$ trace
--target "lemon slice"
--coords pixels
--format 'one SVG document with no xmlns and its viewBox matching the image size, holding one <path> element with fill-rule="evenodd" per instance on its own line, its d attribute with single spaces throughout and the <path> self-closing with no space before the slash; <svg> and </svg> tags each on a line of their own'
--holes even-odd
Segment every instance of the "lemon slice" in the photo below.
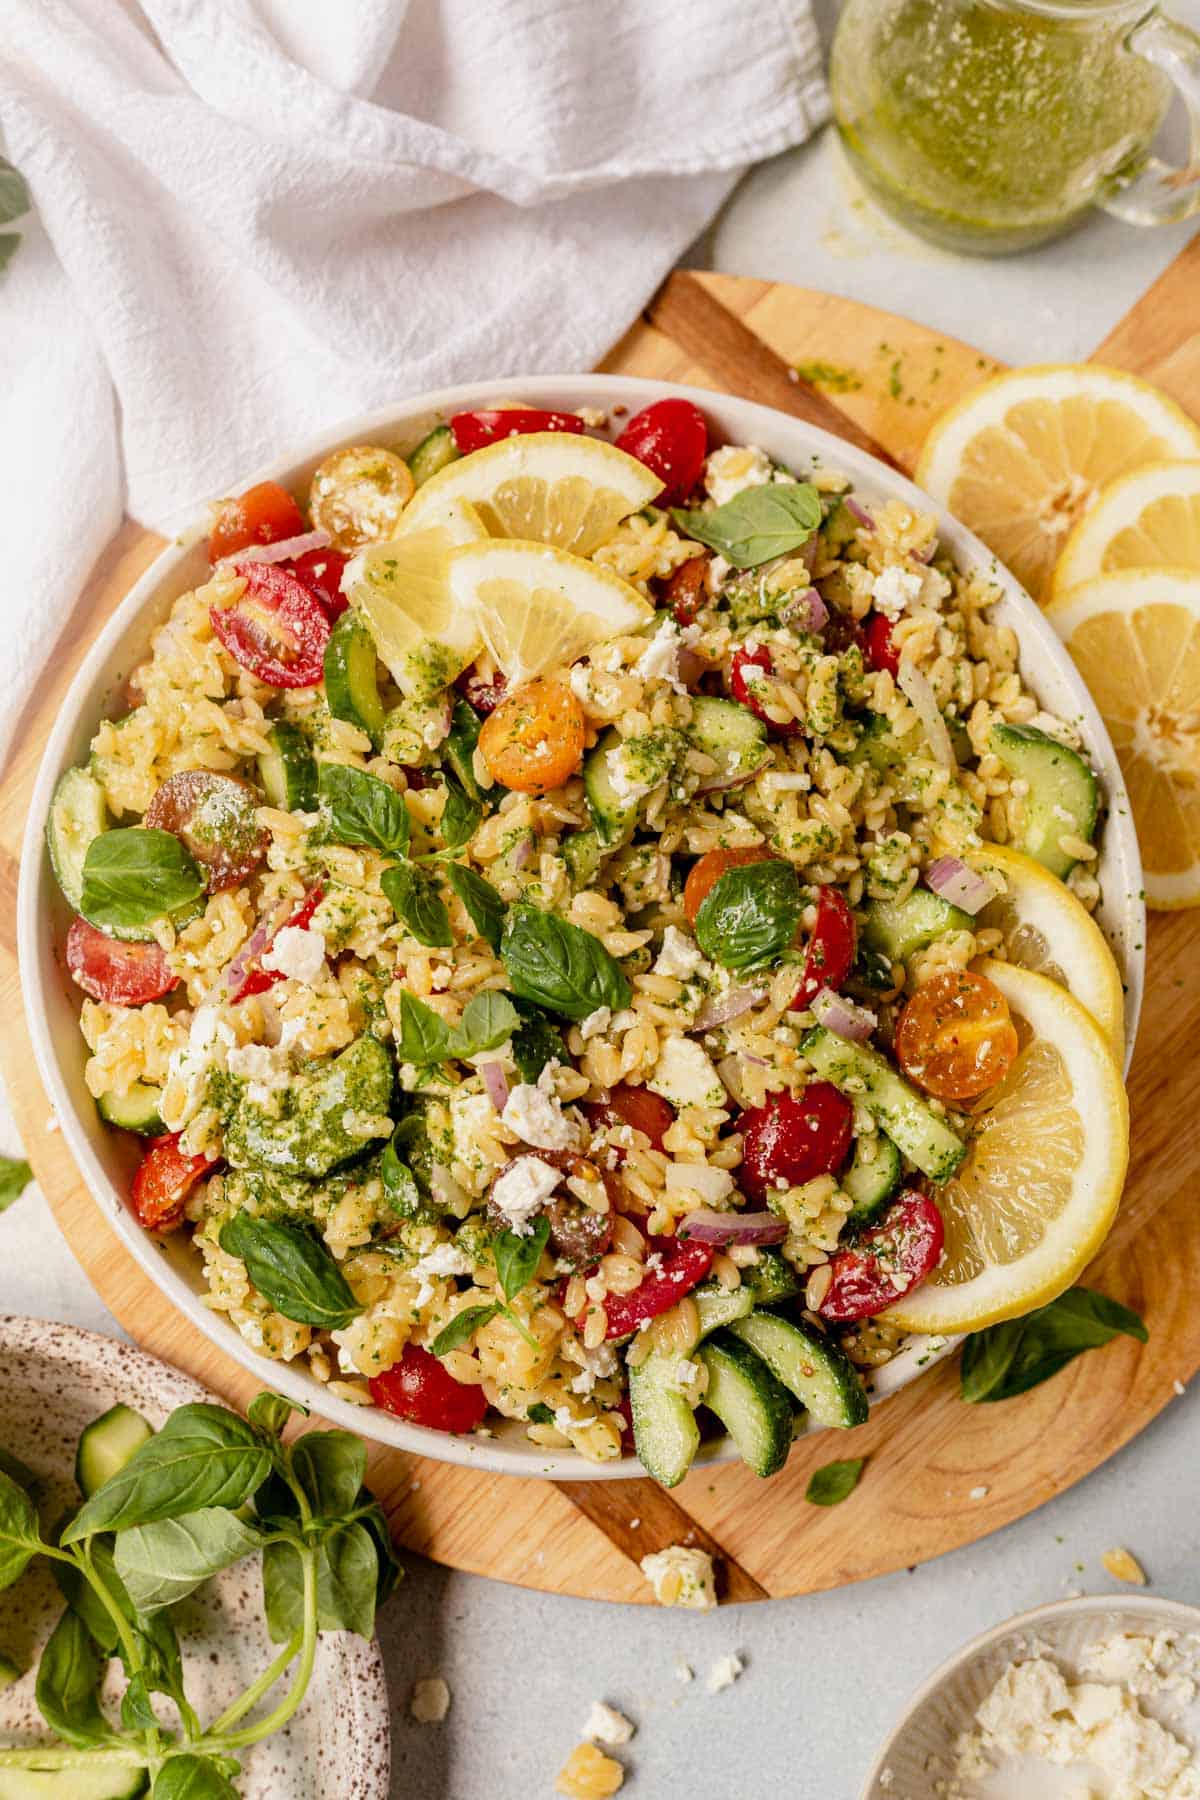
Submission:
<svg viewBox="0 0 1200 1800">
<path fill-rule="evenodd" d="M 1200 462 L 1154 462 L 1107 486 L 1072 530 L 1054 572 L 1052 590 L 1055 597 L 1096 576 L 1135 568 L 1158 567 L 1188 568 L 1200 572 Z"/>
<path fill-rule="evenodd" d="M 571 433 L 543 432 L 505 438 L 449 464 L 420 487 L 406 510 L 406 529 L 418 528 L 451 497 L 471 502 L 491 536 L 551 544 L 585 557 L 610 537 L 623 518 L 651 503 L 663 484 L 643 464 L 605 441 Z"/>
<path fill-rule="evenodd" d="M 380 657 L 403 694 L 412 701 L 428 700 L 455 679 L 482 651 L 482 639 L 472 613 L 456 605 L 447 583 L 451 556 L 457 547 L 487 538 L 485 530 L 472 508 L 461 500 L 446 504 L 426 528 L 408 531 L 394 541 L 367 546 L 347 565 L 341 589 L 368 625 Z"/>
<path fill-rule="evenodd" d="M 1002 932 L 1004 959 L 1055 981 L 1068 989 L 1100 1026 L 1116 1059 L 1122 1059 L 1124 1047 L 1124 993 L 1118 964 L 1099 926 L 1069 888 L 1035 860 L 1010 848 L 988 844 L 967 859 L 975 869 L 998 872 L 1006 889 L 977 914 L 977 925 Z"/>
<path fill-rule="evenodd" d="M 1037 366 L 995 377 L 971 392 L 935 424 L 922 450 L 915 474 L 917 483 L 979 535 L 1037 600 L 1048 597 L 1055 563 L 1069 531 L 1091 506 L 1103 486 L 1155 460 L 1200 457 L 1200 429 L 1171 401 L 1150 385 L 1124 372 L 1089 364 Z"/>
<path fill-rule="evenodd" d="M 653 616 L 653 609 L 634 588 L 605 568 L 540 542 L 490 540 L 461 548 L 450 557 L 449 589 L 464 618 L 472 617 L 487 648 L 512 687 L 571 663 L 594 643 L 615 634 L 633 632 Z"/>
<path fill-rule="evenodd" d="M 1069 591 L 1051 603 L 1048 614 L 1090 689 L 1107 726 L 1124 774 L 1141 850 L 1146 898 L 1151 906 L 1170 910 L 1200 905 L 1200 572 L 1150 569 L 1103 576 Z"/>
<path fill-rule="evenodd" d="M 980 1329 L 1044 1304 L 1072 1284 L 1103 1243 L 1115 1215 L 1123 1186 L 1128 1154 L 1128 1106 L 1119 1072 L 1104 1036 L 1085 1009 L 1058 982 L 1005 962 L 986 960 L 978 967 L 1007 998 L 1022 1045 L 1009 1074 L 973 1110 L 969 1154 L 957 1174 L 936 1195 L 946 1226 L 946 1250 L 932 1276 L 880 1316 L 888 1322 L 918 1332 L 955 1333 Z"/>
</svg>

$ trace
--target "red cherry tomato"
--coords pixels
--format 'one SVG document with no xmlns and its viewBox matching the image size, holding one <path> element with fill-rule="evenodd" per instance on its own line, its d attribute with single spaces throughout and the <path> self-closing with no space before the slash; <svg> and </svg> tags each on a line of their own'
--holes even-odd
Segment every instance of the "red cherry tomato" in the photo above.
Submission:
<svg viewBox="0 0 1200 1800">
<path fill-rule="evenodd" d="M 873 612 L 866 619 L 863 629 L 864 657 L 869 667 L 874 670 L 885 670 L 894 676 L 898 673 L 900 657 L 893 641 L 891 621 L 883 613 Z"/>
<path fill-rule="evenodd" d="M 323 678 L 324 651 L 331 629 L 329 617 L 312 587 L 294 572 L 275 565 L 247 562 L 234 565 L 236 574 L 246 581 L 246 591 L 232 607 L 210 606 L 210 620 L 214 631 L 227 651 L 257 679 L 272 687 L 295 688 L 317 685 Z"/>
<path fill-rule="evenodd" d="M 529 408 L 496 408 L 463 412 L 452 416 L 449 423 L 458 450 L 464 455 L 509 436 L 552 431 L 580 434 L 585 430 L 584 420 L 576 414 Z"/>
<path fill-rule="evenodd" d="M 302 930 L 307 927 L 323 897 L 323 886 L 316 885 L 306 893 L 300 904 L 291 915 L 283 919 L 252 954 L 242 953 L 230 967 L 238 969 L 236 979 L 227 981 L 229 1001 L 236 1002 L 248 996 L 262 993 L 284 978 L 282 971 L 262 968 L 262 958 L 274 943 L 279 931 L 287 926 Z"/>
<path fill-rule="evenodd" d="M 765 704 L 770 698 L 769 680 L 774 674 L 774 664 L 769 650 L 763 645 L 741 647 L 733 654 L 730 673 L 730 690 L 733 697 L 767 725 L 770 735 L 782 739 L 796 735 L 801 730 L 800 721 L 793 718 L 781 721 L 770 716 Z M 757 676 L 747 671 L 758 671 Z M 769 678 L 764 685 L 763 676 Z"/>
<path fill-rule="evenodd" d="M 184 1204 L 193 1187 L 219 1160 L 203 1155 L 187 1155 L 179 1150 L 180 1134 L 172 1134 L 155 1139 L 145 1153 L 133 1179 L 130 1198 L 133 1210 L 140 1224 L 150 1231 L 165 1232 L 175 1229 L 182 1221 Z"/>
<path fill-rule="evenodd" d="M 76 917 L 68 932 L 66 944 L 67 967 L 75 983 L 94 1000 L 126 1007 L 140 1006 L 172 991 L 179 979 L 170 968 L 167 956 L 157 943 L 116 940 L 106 935 L 81 917 Z"/>
<path fill-rule="evenodd" d="M 437 1357 L 422 1347 L 409 1344 L 398 1362 L 385 1372 L 370 1379 L 369 1386 L 375 1404 L 385 1410 L 418 1425 L 452 1434 L 468 1434 L 481 1424 L 488 1410 L 488 1402 L 481 1386 L 468 1386 L 454 1380 Z"/>
<path fill-rule="evenodd" d="M 315 593 L 331 620 L 336 620 L 347 608 L 349 603 L 340 586 L 347 559 L 342 553 L 330 547 L 311 550 L 283 565 L 295 572 Z"/>
<path fill-rule="evenodd" d="M 658 1316 L 671 1308 L 705 1278 L 710 1271 L 714 1255 L 712 1247 L 690 1240 L 657 1240 L 663 1247 L 657 1251 L 662 1263 L 646 1274 L 638 1288 L 627 1294 L 610 1294 L 605 1302 L 607 1322 L 606 1338 L 610 1340 L 630 1335 L 644 1321 Z M 586 1314 L 586 1307 L 577 1322 L 581 1323 Z"/>
<path fill-rule="evenodd" d="M 898 1195 L 879 1224 L 863 1232 L 855 1244 L 837 1252 L 830 1261 L 832 1279 L 818 1310 L 823 1318 L 842 1324 L 875 1315 L 912 1290 L 932 1272 L 942 1254 L 945 1227 L 935 1201 L 913 1189 Z"/>
<path fill-rule="evenodd" d="M 816 922 L 809 941 L 800 988 L 791 1003 L 791 1010 L 802 1009 L 809 1005 L 822 986 L 837 991 L 848 977 L 856 955 L 856 927 L 853 915 L 841 890 L 831 886 L 823 886 L 818 889 Z"/>
<path fill-rule="evenodd" d="M 504 677 L 497 672 L 489 679 L 480 678 L 473 666 L 457 679 L 455 686 L 476 712 L 487 716 L 499 707 L 507 697 L 508 685 Z"/>
<path fill-rule="evenodd" d="M 618 447 L 648 467 L 665 484 L 655 503 L 664 506 L 681 503 L 697 484 L 708 449 L 708 429 L 703 415 L 692 402 L 679 398 L 667 398 L 651 404 L 632 418 L 616 441 Z"/>
<path fill-rule="evenodd" d="M 675 1118 L 674 1110 L 665 1099 L 645 1088 L 621 1083 L 610 1089 L 607 1101 L 589 1103 L 583 1108 L 594 1129 L 625 1125 L 644 1133 L 655 1150 L 663 1150 L 663 1137 Z M 618 1154 L 623 1161 L 625 1151 L 618 1149 Z"/>
<path fill-rule="evenodd" d="M 660 586 L 660 596 L 665 606 L 671 610 L 677 624 L 683 627 L 693 623 L 707 601 L 707 574 L 710 556 L 697 556 L 678 566 Z"/>
<path fill-rule="evenodd" d="M 290 494 L 278 483 L 267 481 L 252 487 L 239 497 L 221 502 L 209 539 L 209 559 L 213 563 L 251 545 L 276 543 L 302 534 L 306 528 L 300 509 Z"/>
<path fill-rule="evenodd" d="M 842 1167 L 852 1141 L 853 1109 L 851 1103 L 829 1082 L 812 1082 L 798 1094 L 773 1094 L 765 1105 L 742 1112 L 739 1123 L 744 1135 L 743 1161 L 738 1177 L 741 1188 L 761 1205 L 777 1189 L 800 1185 Z"/>
</svg>

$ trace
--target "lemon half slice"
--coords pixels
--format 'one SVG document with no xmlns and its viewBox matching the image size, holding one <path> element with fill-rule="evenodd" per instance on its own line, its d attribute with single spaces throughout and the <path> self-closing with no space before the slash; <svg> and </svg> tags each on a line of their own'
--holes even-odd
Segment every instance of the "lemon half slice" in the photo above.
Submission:
<svg viewBox="0 0 1200 1800">
<path fill-rule="evenodd" d="M 426 528 L 408 531 L 393 541 L 367 546 L 347 565 L 341 589 L 366 622 L 379 654 L 404 696 L 415 701 L 429 700 L 457 677 L 478 655 L 484 646 L 472 612 L 457 605 L 447 584 L 451 555 L 458 546 L 486 539 L 486 531 L 471 507 L 460 500 L 445 504 Z"/>
<path fill-rule="evenodd" d="M 1071 532 L 1053 575 L 1053 593 L 1056 599 L 1071 588 L 1097 576 L 1136 568 L 1159 567 L 1186 568 L 1200 572 L 1200 460 L 1188 462 L 1154 462 L 1107 486 Z"/>
</svg>

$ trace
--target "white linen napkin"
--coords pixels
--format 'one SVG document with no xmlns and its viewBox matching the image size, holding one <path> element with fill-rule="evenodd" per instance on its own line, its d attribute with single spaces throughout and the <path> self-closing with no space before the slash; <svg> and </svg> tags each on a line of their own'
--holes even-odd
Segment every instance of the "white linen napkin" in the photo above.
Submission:
<svg viewBox="0 0 1200 1800">
<path fill-rule="evenodd" d="M 0 436 L 0 504 L 7 518 L 3 612 L 10 676 L 0 755 L 19 700 L 58 634 L 76 590 L 125 510 L 158 526 L 339 418 L 451 380 L 590 366 L 612 345 L 748 164 L 804 139 L 828 111 L 808 0 L 140 0 L 0 0 L 0 128 L 6 153 L 27 178 L 36 212 L 0 286 L 4 429 Z"/>
</svg>

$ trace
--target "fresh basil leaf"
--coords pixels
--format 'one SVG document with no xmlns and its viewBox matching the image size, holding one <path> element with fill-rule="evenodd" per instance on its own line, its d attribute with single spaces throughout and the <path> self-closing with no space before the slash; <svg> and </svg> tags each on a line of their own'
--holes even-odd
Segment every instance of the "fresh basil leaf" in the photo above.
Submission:
<svg viewBox="0 0 1200 1800">
<path fill-rule="evenodd" d="M 0 1155 L 0 1214 L 17 1200 L 33 1179 L 31 1167 L 27 1161 Z"/>
<path fill-rule="evenodd" d="M 448 775 L 445 779 L 446 798 L 439 826 L 446 853 L 451 853 L 462 849 L 470 842 L 483 816 L 483 806 L 468 793 L 460 783 Z"/>
<path fill-rule="evenodd" d="M 451 1052 L 458 1058 L 467 1058 L 497 1048 L 508 1041 L 519 1024 L 519 1016 L 509 997 L 500 991 L 485 990 L 472 998 L 466 1005 L 460 1026 L 451 1034 Z"/>
<path fill-rule="evenodd" d="M 553 1410 L 544 1402 L 536 1402 L 528 1408 L 527 1415 L 528 1421 L 545 1425 L 553 1426 L 555 1422 Z"/>
<path fill-rule="evenodd" d="M 444 1060 L 450 1055 L 450 1028 L 437 1012 L 406 990 L 400 992 L 400 1024 L 395 1040 L 396 1055 L 400 1062 L 410 1062 L 421 1068 Z"/>
<path fill-rule="evenodd" d="M 0 1445 L 0 1473 L 6 1475 L 19 1487 L 31 1494 L 39 1479 L 32 1470 L 17 1457 Z"/>
<path fill-rule="evenodd" d="M 373 1633 L 379 1563 L 373 1538 L 364 1526 L 358 1523 L 334 1526 L 317 1544 L 317 1621 L 320 1630 L 348 1629 L 368 1637 Z M 264 1609 L 272 1642 L 286 1642 L 303 1623 L 303 1563 L 296 1545 L 284 1542 L 269 1545 L 263 1556 Z"/>
<path fill-rule="evenodd" d="M 135 1733 L 160 1729 L 160 1723 L 154 1711 L 150 1696 L 150 1690 L 144 1673 L 138 1671 L 131 1677 L 121 1700 L 120 1711 L 121 1723 L 128 1732 Z"/>
<path fill-rule="evenodd" d="M 370 1537 L 375 1549 L 378 1568 L 376 1583 L 376 1607 L 380 1606 L 396 1588 L 403 1577 L 404 1571 L 398 1559 L 387 1518 L 380 1504 L 365 1486 L 355 1500 L 355 1510 L 361 1513 L 360 1522 Z"/>
<path fill-rule="evenodd" d="M 390 1145 L 397 1159 L 404 1165 L 415 1181 L 422 1203 L 432 1199 L 432 1176 L 435 1165 L 424 1107 L 418 1103 L 397 1122 Z M 397 1189 L 388 1195 L 395 1207 L 402 1197 Z"/>
<path fill-rule="evenodd" d="M 350 845 L 363 845 L 397 857 L 407 855 L 410 835 L 409 814 L 403 797 L 385 781 L 365 771 L 339 764 L 321 763 L 318 775 L 318 790 L 326 817 L 328 833 L 334 841 Z"/>
<path fill-rule="evenodd" d="M 0 275 L 4 272 L 19 246 L 22 240 L 22 234 L 15 232 L 0 233 Z"/>
<path fill-rule="evenodd" d="M 52 1573 L 66 1603 L 79 1617 L 100 1649 L 110 1657 L 119 1651 L 119 1634 L 112 1615 L 75 1561 L 61 1562 L 55 1560 L 51 1565 Z M 89 1546 L 89 1554 L 97 1574 L 116 1603 L 121 1615 L 131 1627 L 136 1627 L 136 1613 L 115 1569 L 112 1538 L 96 1536 Z"/>
<path fill-rule="evenodd" d="M 363 1311 L 329 1249 L 307 1222 L 291 1219 L 267 1219 L 239 1211 L 226 1221 L 219 1233 L 220 1248 L 242 1260 L 253 1285 L 277 1312 L 292 1320 L 330 1330 L 345 1329 Z"/>
<path fill-rule="evenodd" d="M 87 920 L 101 930 L 143 930 L 159 918 L 176 912 L 200 898 L 205 885 L 201 870 L 179 839 L 169 832 L 152 828 L 132 827 L 107 830 L 91 840 L 84 859 L 80 911 Z"/>
<path fill-rule="evenodd" d="M 103 1660 L 82 1620 L 69 1607 L 61 1616 L 43 1650 L 36 1679 L 35 1698 L 40 1713 L 56 1735 L 75 1748 L 88 1748 L 109 1739 L 112 1732 L 100 1709 L 98 1692 L 104 1671 Z"/>
<path fill-rule="evenodd" d="M 499 952 L 507 906 L 496 889 L 483 877 L 463 864 L 452 864 L 446 870 L 446 880 L 465 908 L 471 921 L 479 935 L 495 953 Z"/>
<path fill-rule="evenodd" d="M 1136 1313 L 1105 1295 L 1083 1287 L 1073 1287 L 1053 1301 L 1020 1318 L 969 1336 L 964 1344 L 961 1379 L 961 1397 L 972 1402 L 995 1402 L 1016 1397 L 1056 1375 L 1080 1353 L 1106 1344 L 1120 1334 L 1144 1343 L 1149 1339 L 1146 1325 Z"/>
<path fill-rule="evenodd" d="M 813 1472 L 804 1496 L 809 1503 L 822 1506 L 833 1506 L 845 1500 L 857 1487 L 866 1458 L 859 1458 L 832 1462 L 821 1467 Z"/>
<path fill-rule="evenodd" d="M 397 1148 L 397 1138 L 402 1128 L 410 1123 L 406 1120 L 400 1123 L 383 1151 L 380 1164 L 380 1173 L 385 1195 L 393 1213 L 402 1218 L 413 1219 L 420 1217 L 424 1209 L 423 1199 L 414 1173 L 400 1158 Z"/>
<path fill-rule="evenodd" d="M 482 803 L 485 797 L 474 774 L 474 754 L 478 743 L 482 722 L 481 718 L 464 698 L 458 697 L 454 704 L 450 731 L 444 745 L 444 756 L 468 797 L 473 801 Z"/>
<path fill-rule="evenodd" d="M 0 224 L 7 224 L 19 218 L 29 211 L 31 203 L 28 188 L 22 175 L 7 159 L 0 157 Z"/>
<path fill-rule="evenodd" d="M 350 1512 L 363 1485 L 366 1468 L 366 1445 L 346 1431 L 307 1432 L 293 1445 L 291 1459 L 292 1473 L 305 1493 L 315 1513 L 329 1517 Z"/>
<path fill-rule="evenodd" d="M 239 1800 L 238 1791 L 224 1772 L 223 1761 L 189 1752 L 171 1757 L 163 1766 L 155 1780 L 151 1800 Z"/>
<path fill-rule="evenodd" d="M 522 1009 L 521 1022 L 511 1041 L 512 1053 L 523 1083 L 536 1083 L 548 1062 L 555 1061 L 565 1062 L 568 1058 L 561 1030 L 541 1012 L 525 1003 Z"/>
<path fill-rule="evenodd" d="M 307 1418 L 310 1409 L 306 1406 L 272 1391 L 264 1391 L 259 1393 L 251 1403 L 247 1415 L 250 1423 L 271 1437 L 280 1438 L 293 1412 Z"/>
<path fill-rule="evenodd" d="M 259 1532 L 223 1507 L 208 1507 L 174 1518 L 162 1519 L 121 1532 L 116 1541 L 114 1565 L 137 1611 L 147 1616 L 184 1598 L 212 1576 L 257 1550 L 261 1543 Z"/>
<path fill-rule="evenodd" d="M 511 909 L 505 929 L 500 952 L 515 993 L 571 1020 L 582 1020 L 603 1005 L 617 1011 L 629 1006 L 631 988 L 621 968 L 599 940 L 589 932 L 522 902 Z"/>
<path fill-rule="evenodd" d="M 819 493 L 810 483 L 768 483 L 745 489 L 729 501 L 711 511 L 671 508 L 672 517 L 685 536 L 707 545 L 737 568 L 753 568 L 802 547 L 820 525 L 822 516 Z"/>
<path fill-rule="evenodd" d="M 401 862 L 385 870 L 380 879 L 381 888 L 392 906 L 397 919 L 417 942 L 427 947 L 450 947 L 454 942 L 447 909 L 435 879 L 430 873 L 407 862 Z"/>
<path fill-rule="evenodd" d="M 138 1621 L 136 1627 L 138 1649 L 142 1659 L 146 1682 L 150 1691 L 163 1693 L 182 1705 L 186 1704 L 182 1660 L 177 1634 L 169 1613 L 162 1611 Z"/>
<path fill-rule="evenodd" d="M 21 1576 L 30 1560 L 42 1548 L 37 1516 L 29 1496 L 9 1475 L 0 1472 L 0 1590 L 10 1586 Z"/>
<path fill-rule="evenodd" d="M 92 1495 L 66 1527 L 60 1540 L 64 1546 L 105 1530 L 119 1530 L 165 1518 L 175 1518 L 208 1506 L 237 1508 L 250 1498 L 266 1476 L 270 1465 L 269 1454 L 250 1426 L 230 1411 L 209 1403 L 192 1403 L 176 1409 L 156 1435 L 143 1444 L 120 1470 Z"/>
<path fill-rule="evenodd" d="M 506 1301 L 511 1302 L 533 1277 L 539 1260 L 549 1238 L 550 1221 L 543 1213 L 536 1221 L 531 1232 L 526 1235 L 519 1235 L 507 1229 L 500 1232 L 494 1241 L 493 1252 L 497 1273 Z"/>
<path fill-rule="evenodd" d="M 794 866 L 784 860 L 771 860 L 731 869 L 718 878 L 702 903 L 695 921 L 695 937 L 706 957 L 738 972 L 770 966 L 793 943 L 804 903 Z"/>
<path fill-rule="evenodd" d="M 437 1335 L 430 1346 L 433 1355 L 441 1357 L 462 1346 L 477 1330 L 497 1316 L 501 1309 L 499 1302 L 467 1308 L 458 1313 Z"/>
</svg>

